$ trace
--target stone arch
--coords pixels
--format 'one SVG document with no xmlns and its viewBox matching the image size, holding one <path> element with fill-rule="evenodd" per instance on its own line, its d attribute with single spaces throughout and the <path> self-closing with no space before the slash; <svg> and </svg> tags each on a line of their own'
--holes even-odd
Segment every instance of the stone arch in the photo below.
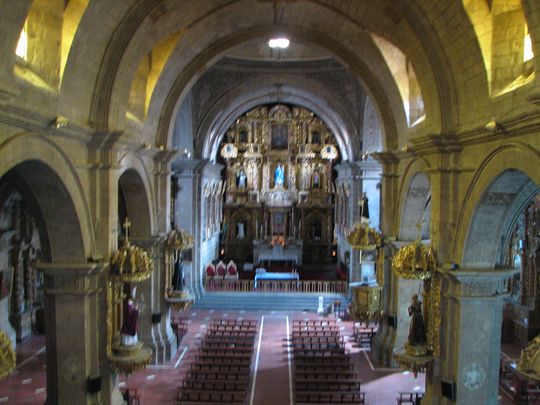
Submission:
<svg viewBox="0 0 540 405">
<path fill-rule="evenodd" d="M 418 238 L 418 224 L 421 224 L 421 231 L 420 235 L 422 240 L 429 239 L 431 196 L 431 189 L 430 180 L 427 174 L 419 170 L 411 176 L 406 188 L 399 194 L 401 195 L 402 207 L 399 223 L 398 240 L 414 240 Z"/>
<path fill-rule="evenodd" d="M 521 144 L 511 144 L 494 150 L 485 160 L 477 171 L 472 183 L 469 187 L 458 223 L 456 243 L 456 257 L 461 258 L 463 267 L 482 268 L 494 268 L 501 264 L 502 253 L 501 248 L 504 244 L 519 214 L 535 195 L 540 192 L 540 175 L 535 164 L 531 165 L 526 162 L 538 162 L 540 153 L 529 146 Z"/>
<path fill-rule="evenodd" d="M 355 155 L 350 134 L 354 131 L 358 131 L 352 119 L 343 106 L 321 88 L 314 83 L 280 75 L 280 80 L 283 84 L 278 91 L 273 83 L 274 77 L 261 78 L 254 82 L 248 83 L 235 89 L 214 104 L 210 109 L 205 119 L 197 132 L 196 137 L 204 137 L 204 142 L 202 149 L 202 157 L 214 160 L 218 152 L 218 148 L 227 130 L 231 126 L 235 119 L 256 106 L 278 101 L 298 105 L 314 112 L 322 119 L 336 137 L 343 160 L 352 160 Z"/>
<path fill-rule="evenodd" d="M 24 133 L 13 136 L 0 147 L 0 192 L 13 190 L 20 194 L 34 220 L 39 236 L 42 253 L 38 258 L 41 263 L 48 263 L 61 274 L 67 264 L 71 264 L 71 268 L 64 274 L 68 286 L 68 274 L 78 275 L 78 268 L 83 268 L 89 256 L 92 256 L 94 248 L 90 218 L 78 176 L 67 157 L 51 142 L 31 133 Z M 63 294 L 64 287 L 58 287 L 56 277 L 46 273 L 44 292 L 47 296 L 43 301 L 43 319 L 45 326 L 47 385 L 47 397 L 52 402 L 56 402 L 60 368 L 57 356 L 59 344 L 58 335 L 62 334 L 57 322 L 57 316 L 67 316 L 57 308 L 62 305 L 56 301 L 55 292 L 49 293 L 48 288 Z M 29 255 L 22 262 L 23 269 L 31 263 Z M 70 286 L 64 289 L 70 292 Z M 23 254 L 20 248 L 19 255 Z"/>
<path fill-rule="evenodd" d="M 53 143 L 41 136 L 30 133 L 22 133 L 12 137 L 4 143 L 0 149 L 0 177 L 4 176 L 10 172 L 15 173 L 24 183 L 40 208 L 50 245 L 50 259 L 54 262 L 85 262 L 87 257 L 93 256 L 96 250 L 92 223 L 89 209 L 80 180 L 68 157 Z"/>
<path fill-rule="evenodd" d="M 437 35 L 419 35 L 429 31 L 428 17 L 418 5 L 411 11 L 401 8 L 394 10 L 407 23 L 394 26 L 380 24 L 373 22 L 389 17 L 376 12 L 372 21 L 365 21 L 359 16 L 349 16 L 347 12 L 336 7 L 329 7 L 317 1 L 312 1 L 313 8 L 320 8 L 340 19 L 346 27 L 342 31 L 347 32 L 346 37 L 349 42 L 354 38 L 349 57 L 338 55 L 346 48 L 329 43 L 331 37 L 342 39 L 343 32 L 331 32 L 328 37 L 312 31 L 304 36 L 332 51 L 352 69 L 360 80 L 364 79 L 369 83 L 377 105 L 383 110 L 392 109 L 396 111 L 397 105 L 392 94 L 391 99 L 386 98 L 395 91 L 387 91 L 393 80 L 375 80 L 369 69 L 364 69 L 363 62 L 371 65 L 372 72 L 374 64 L 370 60 L 375 60 L 378 67 L 386 65 L 378 63 L 381 56 L 376 52 L 370 51 L 370 57 L 359 59 L 360 49 L 367 49 L 359 45 L 359 41 L 365 42 L 368 48 L 374 48 L 366 38 L 366 32 L 371 29 L 378 33 L 382 25 L 388 29 L 387 35 L 404 47 L 417 66 L 422 65 L 417 73 L 423 83 L 422 88 L 429 92 L 426 96 L 426 105 L 434 111 L 428 115 L 433 118 L 432 131 L 441 131 L 440 125 L 450 128 L 454 124 L 455 104 L 453 93 L 454 87 L 450 72 L 442 54 L 437 52 L 426 57 L 423 44 L 433 50 L 440 49 L 437 45 L 431 46 Z M 199 35 L 204 21 L 215 19 L 218 11 L 223 14 L 226 7 L 232 12 L 242 10 L 241 1 L 232 1 L 213 10 L 204 4 L 199 11 L 206 10 L 191 21 L 185 21 L 190 30 L 183 36 L 181 48 L 172 53 L 168 66 L 178 66 L 175 72 L 164 69 L 161 82 L 156 86 L 163 94 L 158 97 L 150 117 L 145 123 L 145 139 L 157 133 L 154 126 L 159 120 L 158 116 L 165 109 L 163 120 L 159 125 L 157 144 L 166 146 L 170 132 L 170 117 L 174 115 L 175 103 L 183 99 L 182 90 L 189 88 L 191 83 L 218 55 L 223 46 L 231 46 L 243 41 L 243 37 L 252 39 L 255 30 L 266 35 L 275 30 L 275 26 L 260 26 L 269 23 L 263 18 L 255 19 L 251 25 L 260 24 L 248 34 L 232 35 L 230 39 L 220 39 L 221 45 L 210 45 L 210 40 L 215 40 L 219 35 L 214 35 L 212 39 Z M 123 105 L 129 89 L 129 74 L 125 75 L 121 72 L 133 72 L 138 58 L 153 45 L 147 42 L 159 43 L 159 39 L 172 34 L 173 26 L 177 28 L 179 24 L 172 24 L 172 20 L 179 19 L 182 15 L 178 9 L 174 9 L 167 4 L 161 7 L 170 10 L 160 22 L 164 28 L 158 31 L 151 24 L 151 18 L 144 19 L 157 5 L 145 4 L 145 10 L 142 6 L 130 13 L 120 25 L 118 37 L 110 42 L 118 43 L 120 49 L 110 46 L 116 55 L 129 54 L 129 58 L 122 60 L 122 56 L 111 57 L 116 63 L 104 61 L 99 83 L 103 82 L 103 90 L 96 93 L 100 95 L 100 100 L 95 100 L 100 106 L 95 103 L 91 121 L 100 122 L 104 125 L 122 125 L 113 117 L 108 117 L 111 111 L 114 115 L 118 110 L 108 111 L 107 105 L 110 99 L 121 97 L 113 105 Z M 135 33 L 136 38 L 146 38 L 140 45 L 129 45 L 140 49 L 127 49 L 128 42 L 120 36 Z M 306 23 L 301 28 L 292 24 L 286 31 L 306 31 L 310 25 Z M 323 13 L 314 13 L 305 18 L 313 25 Z M 174 85 L 169 97 L 168 90 L 179 75 L 185 77 L 178 79 L 183 83 L 179 86 Z M 386 128 L 393 121 L 391 116 L 398 116 L 389 112 L 384 124 Z M 197 46 L 184 49 L 185 44 L 197 42 Z M 231 33 L 224 30 L 219 34 L 224 38 Z M 194 61 L 200 59 L 195 64 L 191 63 L 184 68 L 186 61 Z M 195 56 L 197 52 L 204 56 L 205 61 Z M 399 39 L 411 36 L 415 39 L 406 41 Z M 179 64 L 177 55 L 182 55 L 183 61 Z M 424 44 L 418 38 L 428 38 Z M 395 145 L 388 145 L 386 149 L 393 149 Z M 439 108 L 441 101 L 445 108 Z M 112 67 L 112 71 L 107 71 L 108 67 Z M 360 34 L 354 35 L 355 29 Z M 173 99 L 165 101 L 164 97 Z M 130 41 L 136 44 L 141 41 Z M 195 37 L 199 41 L 191 41 Z M 383 92 L 380 87 L 387 88 Z M 119 114 L 118 119 L 124 120 Z"/>
<path fill-rule="evenodd" d="M 196 56 L 174 80 L 174 85 L 169 85 L 170 89 L 162 100 L 155 100 L 153 96 L 148 116 L 159 114 L 159 121 L 149 119 L 145 123 L 145 137 L 149 134 L 156 134 L 156 145 L 167 145 L 171 143 L 174 130 L 174 121 L 171 117 L 176 117 L 182 102 L 195 82 L 203 73 L 201 67 L 206 66 L 216 61 L 227 49 L 244 40 L 263 37 L 268 34 L 268 27 L 256 27 L 233 34 L 211 45 L 208 50 Z M 366 64 L 359 60 L 347 49 L 328 37 L 316 39 L 326 44 L 325 48 L 336 54 L 340 60 L 351 68 L 351 73 L 355 76 L 374 102 L 381 118 L 381 126 L 385 135 L 383 142 L 385 148 L 394 150 L 397 146 L 397 127 L 406 128 L 406 120 L 398 90 L 396 86 L 387 84 L 394 82 L 390 73 L 387 69 L 382 68 L 377 79 Z M 299 28 L 288 28 L 286 32 L 303 42 L 309 42 L 308 38 L 314 35 L 321 37 L 321 35 Z M 369 48 L 375 48 L 366 38 L 365 46 Z M 148 125 L 154 125 L 158 122 L 157 131 Z"/>
<path fill-rule="evenodd" d="M 151 237 L 155 222 L 153 218 L 151 207 L 151 201 L 148 182 L 145 182 L 145 176 L 142 176 L 138 170 L 133 168 L 128 168 L 122 172 L 118 179 L 119 205 L 120 208 L 122 199 L 125 203 L 125 214 L 129 219 L 131 224 L 130 233 L 130 237 L 137 238 Z"/>
</svg>

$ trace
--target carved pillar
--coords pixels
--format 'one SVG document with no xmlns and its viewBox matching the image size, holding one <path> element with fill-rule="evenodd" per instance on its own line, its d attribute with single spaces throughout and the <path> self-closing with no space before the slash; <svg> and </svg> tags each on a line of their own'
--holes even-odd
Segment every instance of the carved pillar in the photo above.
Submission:
<svg viewBox="0 0 540 405">
<path fill-rule="evenodd" d="M 361 204 L 358 204 L 362 199 L 364 191 L 368 197 L 369 221 L 370 228 L 380 229 L 380 210 L 381 204 L 380 195 L 380 191 L 382 175 L 382 166 L 379 162 L 369 159 L 368 160 L 356 162 L 359 171 L 358 175 L 360 188 L 357 195 L 356 205 L 357 213 L 356 218 L 360 219 L 361 215 Z"/>
<path fill-rule="evenodd" d="M 455 223 L 460 207 L 457 196 L 459 176 L 461 170 L 459 161 L 462 148 L 455 135 L 447 134 L 429 135 L 429 143 L 417 148 L 419 152 L 428 154 L 436 151 L 438 155 L 436 161 L 438 168 L 428 171 L 430 180 L 431 192 L 430 231 L 430 241 L 437 254 L 439 262 L 459 261 L 455 258 L 449 257 L 454 236 Z"/>
<path fill-rule="evenodd" d="M 502 313 L 502 300 L 508 293 L 508 282 L 517 270 L 480 271 L 470 270 L 442 271 L 445 278 L 442 301 L 441 356 L 426 379 L 426 403 L 439 405 L 462 404 L 479 404 L 494 405 L 498 404 L 498 391 Z M 441 381 L 456 383 L 456 397 L 453 401 L 441 395 Z"/>
<path fill-rule="evenodd" d="M 165 236 L 159 237 L 148 238 L 132 238 L 131 243 L 141 247 L 147 251 L 153 259 L 154 270 L 150 279 L 137 284 L 136 296 L 135 300 L 139 306 L 140 311 L 138 321 L 138 336 L 141 341 L 153 350 L 152 364 L 162 364 L 171 360 L 176 355 L 176 338 L 171 326 L 171 315 L 165 297 L 165 250 L 164 246 Z"/>
<path fill-rule="evenodd" d="M 380 225 L 382 233 L 386 235 L 396 235 L 398 223 L 395 223 L 397 205 L 399 204 L 398 197 L 399 197 L 397 168 L 399 161 L 398 156 L 391 152 L 372 153 L 373 157 L 382 164 L 381 200 L 384 201 L 384 205 L 381 204 L 381 208 L 380 217 L 381 221 Z"/>
<path fill-rule="evenodd" d="M 353 251 L 346 238 L 349 231 L 359 219 L 357 216 L 358 212 L 357 203 L 361 194 L 362 186 L 357 167 L 354 165 L 346 162 L 336 166 L 338 176 L 336 183 L 342 188 L 343 192 L 340 196 L 343 203 L 340 210 L 342 218 L 338 218 L 334 226 L 337 232 L 338 239 L 338 243 L 342 248 L 340 253 L 344 256 L 345 252 L 349 252 L 350 257 L 349 270 L 349 281 L 361 281 L 361 267 L 358 259 L 359 257 L 358 252 Z M 341 261 L 346 261 L 341 256 Z M 341 227 L 339 224 L 341 221 Z"/>
<path fill-rule="evenodd" d="M 178 194 L 175 199 L 176 203 L 174 215 L 174 221 L 175 227 L 185 230 L 194 237 L 193 258 L 192 262 L 183 264 L 185 287 L 191 291 L 197 300 L 204 295 L 204 289 L 202 283 L 202 272 L 201 268 L 205 263 L 199 265 L 200 261 L 200 244 L 199 242 L 202 238 L 202 232 L 201 225 L 203 224 L 201 216 L 202 193 L 201 182 L 201 170 L 206 162 L 202 160 L 174 160 L 173 165 L 177 186 Z"/>
<path fill-rule="evenodd" d="M 172 214 L 170 200 L 171 192 L 171 183 L 170 178 L 173 173 L 170 168 L 170 160 L 175 156 L 176 151 L 163 150 L 156 154 L 153 159 L 155 167 L 154 174 L 154 187 L 156 200 L 157 214 L 157 232 L 162 233 L 168 233 L 170 229 L 171 217 Z"/>
<path fill-rule="evenodd" d="M 100 286 L 104 284 L 101 280 L 103 265 L 89 263 L 42 264 L 36 266 L 44 271 L 45 279 L 46 362 L 47 366 L 47 405 L 62 404 L 105 404 L 118 403 L 113 400 L 114 385 L 106 355 L 105 306 L 104 293 Z M 87 381 L 88 377 L 102 377 L 102 390 L 95 393 L 87 393 Z"/>
</svg>

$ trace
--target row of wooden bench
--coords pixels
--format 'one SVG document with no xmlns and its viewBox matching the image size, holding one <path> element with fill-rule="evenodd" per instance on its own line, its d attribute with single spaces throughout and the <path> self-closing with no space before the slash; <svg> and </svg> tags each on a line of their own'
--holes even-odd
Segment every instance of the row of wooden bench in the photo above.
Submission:
<svg viewBox="0 0 540 405">
<path fill-rule="evenodd" d="M 419 405 L 424 395 L 424 393 L 418 392 L 399 392 L 399 397 L 395 399 L 397 400 L 398 405 L 410 404 L 415 405 Z"/>
<path fill-rule="evenodd" d="M 335 325 L 337 324 L 336 320 L 332 319 L 325 320 L 315 319 L 306 319 L 302 320 L 293 320 L 293 326 L 299 325 L 308 326 L 320 326 Z"/>
<path fill-rule="evenodd" d="M 179 397 L 179 404 L 183 405 L 187 405 L 205 403 L 228 404 L 232 404 L 239 405 L 244 403 L 246 393 L 245 391 L 237 392 L 226 392 L 222 391 L 218 392 L 189 390 L 191 391 L 182 391 L 181 399 Z"/>
<path fill-rule="evenodd" d="M 345 347 L 344 340 L 340 333 L 338 325 L 334 322 L 324 323 L 320 321 L 311 323 L 299 323 L 293 326 L 293 331 L 290 345 L 292 349 L 295 371 L 295 390 L 296 404 L 300 405 L 317 403 L 322 405 L 331 403 L 353 405 L 365 403 L 365 393 L 361 392 L 361 384 L 351 362 L 349 352 Z"/>
<path fill-rule="evenodd" d="M 181 405 L 191 405 L 207 403 L 213 403 L 242 404 L 245 399 L 249 382 L 250 370 L 257 325 L 255 321 L 247 320 L 215 320 L 210 325 L 197 351 L 197 356 L 186 375 L 181 385 L 177 390 L 177 399 Z"/>
<path fill-rule="evenodd" d="M 320 336 L 314 335 L 315 336 L 306 335 L 308 336 L 302 335 L 296 335 L 291 337 L 290 341 L 294 343 L 334 343 L 332 342 L 344 343 L 344 338 L 342 335 L 326 336 Z"/>
<path fill-rule="evenodd" d="M 317 403 L 324 404 L 334 403 L 339 404 L 365 404 L 365 392 L 333 392 L 329 393 L 319 392 L 301 392 L 296 394 L 296 405 Z"/>
</svg>

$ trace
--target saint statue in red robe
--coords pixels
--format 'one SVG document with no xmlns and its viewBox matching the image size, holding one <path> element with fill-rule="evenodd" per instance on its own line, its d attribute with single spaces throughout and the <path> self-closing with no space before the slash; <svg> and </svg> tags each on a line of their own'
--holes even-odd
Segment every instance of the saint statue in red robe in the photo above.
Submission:
<svg viewBox="0 0 540 405">
<path fill-rule="evenodd" d="M 139 311 L 138 307 L 135 303 L 133 299 L 135 295 L 136 288 L 133 288 L 132 292 L 124 298 L 123 307 L 123 321 L 121 329 L 121 345 L 126 346 L 133 346 L 138 343 L 137 330 L 137 322 Z"/>
</svg>

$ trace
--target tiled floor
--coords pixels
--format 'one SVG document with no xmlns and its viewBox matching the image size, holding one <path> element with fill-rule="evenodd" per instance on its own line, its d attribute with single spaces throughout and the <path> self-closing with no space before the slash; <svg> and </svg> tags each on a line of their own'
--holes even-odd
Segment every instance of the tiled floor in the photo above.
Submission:
<svg viewBox="0 0 540 405">
<path fill-rule="evenodd" d="M 139 387 L 142 405 L 167 404 L 175 404 L 176 391 L 194 356 L 207 327 L 212 319 L 231 318 L 256 319 L 260 328 L 262 324 L 262 335 L 257 336 L 252 367 L 253 371 L 252 380 L 257 381 L 250 386 L 245 405 L 291 405 L 289 378 L 289 358 L 286 345 L 287 325 L 291 328 L 293 319 L 317 318 L 317 314 L 302 312 L 264 311 L 241 311 L 191 310 L 182 315 L 189 320 L 188 331 L 182 342 L 174 359 L 168 364 L 149 367 L 128 377 L 120 376 L 120 386 Z M 14 373 L 0 383 L 0 404 L 43 404 L 46 398 L 45 387 L 45 371 L 44 340 L 42 336 L 29 339 L 18 346 L 18 366 Z M 365 349 L 359 349 L 354 341 L 347 343 L 363 384 L 361 390 L 367 392 L 366 399 L 368 404 L 395 404 L 398 391 L 424 391 L 424 375 L 419 375 L 417 379 L 409 372 L 373 369 L 366 355 Z M 348 340 L 352 333 L 352 322 L 341 322 L 342 333 Z M 511 404 L 512 402 L 501 398 L 501 404 Z M 261 344 L 258 350 L 259 337 Z"/>
</svg>

